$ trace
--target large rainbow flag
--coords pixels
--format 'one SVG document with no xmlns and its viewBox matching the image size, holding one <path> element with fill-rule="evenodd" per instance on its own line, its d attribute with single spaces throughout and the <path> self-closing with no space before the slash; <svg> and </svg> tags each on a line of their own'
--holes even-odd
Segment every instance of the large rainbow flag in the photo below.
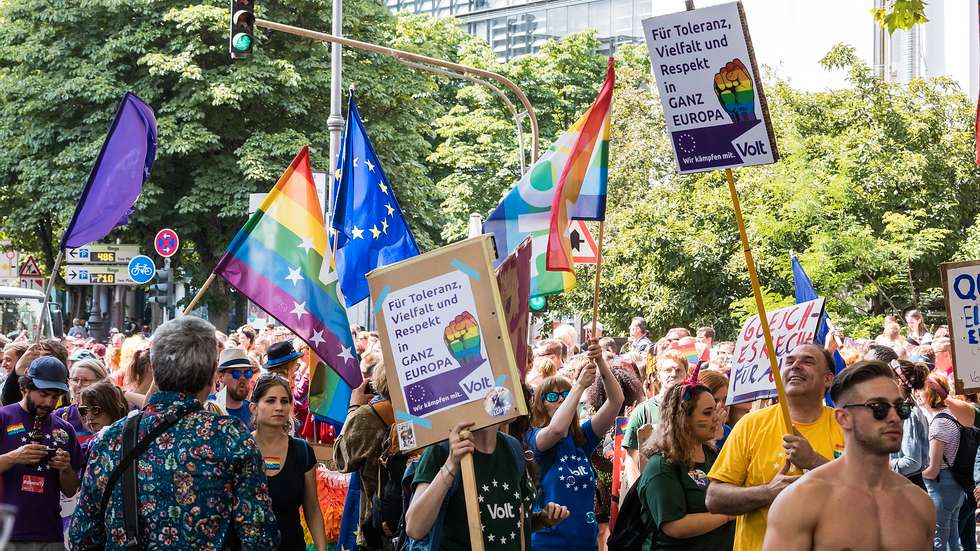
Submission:
<svg viewBox="0 0 980 551">
<path fill-rule="evenodd" d="M 608 143 L 609 105 L 607 101 L 599 108 L 602 93 L 586 113 L 561 136 L 552 145 L 529 169 L 490 214 L 484 224 L 484 232 L 494 234 L 498 250 L 497 268 L 529 236 L 532 242 L 531 279 L 530 297 L 561 293 L 574 288 L 575 275 L 569 271 L 550 271 L 546 264 L 552 212 L 558 186 L 566 172 L 579 176 L 577 196 L 567 212 L 570 220 L 603 220 L 605 215 L 608 162 Z M 581 136 L 592 128 L 589 121 L 601 116 L 603 123 L 602 130 L 589 141 L 580 142 Z M 608 88 L 611 99 L 611 77 L 614 73 L 613 61 L 610 57 L 607 72 L 607 81 L 602 90 Z"/>
<path fill-rule="evenodd" d="M 574 209 L 590 171 L 597 171 L 605 193 L 608 173 L 608 147 L 611 104 L 615 78 L 614 60 L 611 56 L 608 61 L 606 79 L 595 102 L 572 129 L 579 131 L 560 176 L 552 204 L 546 260 L 546 266 L 549 271 L 563 271 L 571 274 L 574 282 L 574 264 L 569 236 L 569 229 Z M 589 219 L 604 220 L 604 209 L 600 216 Z"/>
<path fill-rule="evenodd" d="M 330 259 L 326 255 L 327 240 L 323 216 L 312 176 L 308 147 L 304 146 L 257 210 L 233 239 L 213 271 L 306 342 L 313 350 L 335 373 L 311 373 L 311 377 L 327 386 L 311 389 L 311 394 L 319 392 L 321 396 L 313 410 L 315 414 L 343 423 L 351 388 L 361 385 L 362 379 L 346 312 L 338 296 L 336 273 L 331 271 L 321 279 L 321 266 Z M 342 405 L 340 417 L 333 417 Z"/>
</svg>

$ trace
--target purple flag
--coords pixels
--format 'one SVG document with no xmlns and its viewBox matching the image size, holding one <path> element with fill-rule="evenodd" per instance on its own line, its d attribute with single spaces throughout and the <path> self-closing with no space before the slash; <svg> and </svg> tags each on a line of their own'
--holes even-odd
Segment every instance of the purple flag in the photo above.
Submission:
<svg viewBox="0 0 980 551">
<path fill-rule="evenodd" d="M 152 109 L 133 93 L 127 92 L 120 103 L 110 130 L 79 199 L 72 219 L 62 239 L 61 248 L 74 248 L 102 239 L 113 229 L 128 222 L 128 217 L 155 160 L 157 140 L 156 120 Z"/>
</svg>

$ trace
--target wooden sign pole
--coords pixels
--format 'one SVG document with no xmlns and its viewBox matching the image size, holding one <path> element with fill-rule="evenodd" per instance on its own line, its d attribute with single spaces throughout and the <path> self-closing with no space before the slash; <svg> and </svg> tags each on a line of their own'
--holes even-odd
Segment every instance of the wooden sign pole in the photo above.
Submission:
<svg viewBox="0 0 980 551">
<path fill-rule="evenodd" d="M 776 356 L 762 294 L 747 234 L 733 175 L 731 169 L 725 169 L 725 175 L 727 180 L 751 283 L 759 317 L 765 340 L 767 352 L 770 361 L 771 371 L 776 388 L 785 428 L 788 434 L 793 434 L 794 430 L 787 403 L 786 396 Z"/>
<path fill-rule="evenodd" d="M 594 288 L 593 305 L 592 330 L 591 334 L 593 339 L 597 338 L 597 325 L 599 306 L 600 277 L 602 262 L 602 247 L 604 235 L 604 220 L 599 222 L 599 229 L 598 240 L 596 248 L 596 271 Z"/>
<path fill-rule="evenodd" d="M 460 465 L 464 490 L 464 495 L 466 506 L 467 520 L 470 537 L 471 549 L 474 551 L 484 551 L 484 544 L 480 518 L 473 458 L 472 454 L 466 454 L 461 459 Z"/>
</svg>

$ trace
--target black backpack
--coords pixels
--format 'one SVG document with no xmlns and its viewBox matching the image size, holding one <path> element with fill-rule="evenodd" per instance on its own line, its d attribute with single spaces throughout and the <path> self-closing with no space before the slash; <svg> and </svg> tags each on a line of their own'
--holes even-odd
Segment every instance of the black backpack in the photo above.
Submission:
<svg viewBox="0 0 980 551">
<path fill-rule="evenodd" d="M 619 509 L 614 527 L 607 540 L 607 551 L 641 551 L 648 536 L 652 533 L 655 542 L 658 528 L 647 525 L 642 518 L 642 500 L 638 493 L 639 478 L 620 500 Z"/>
<path fill-rule="evenodd" d="M 951 414 L 941 412 L 936 415 L 933 420 L 942 417 L 952 420 L 959 429 L 959 445 L 952 465 L 946 462 L 944 453 L 943 460 L 956 482 L 967 491 L 972 491 L 975 486 L 974 469 L 978 448 L 980 444 L 980 430 L 974 427 L 961 425 Z"/>
</svg>

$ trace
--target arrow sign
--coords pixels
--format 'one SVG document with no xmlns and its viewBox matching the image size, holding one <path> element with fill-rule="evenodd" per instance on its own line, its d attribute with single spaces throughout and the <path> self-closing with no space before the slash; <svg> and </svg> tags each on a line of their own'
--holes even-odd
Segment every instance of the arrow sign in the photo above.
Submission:
<svg viewBox="0 0 980 551">
<path fill-rule="evenodd" d="M 580 220 L 574 220 L 571 225 L 570 230 L 570 239 L 573 255 L 573 259 L 575 263 L 597 263 L 598 254 L 596 242 L 584 221 Z"/>
<path fill-rule="evenodd" d="M 69 285 L 136 285 L 130 274 L 128 266 L 120 265 L 97 265 L 90 264 L 86 265 L 65 265 L 65 282 Z"/>
<path fill-rule="evenodd" d="M 89 244 L 81 247 L 66 250 L 68 257 L 68 262 L 76 264 L 83 263 L 126 264 L 133 258 L 140 254 L 138 245 L 132 244 L 121 245 L 111 244 Z"/>
</svg>

